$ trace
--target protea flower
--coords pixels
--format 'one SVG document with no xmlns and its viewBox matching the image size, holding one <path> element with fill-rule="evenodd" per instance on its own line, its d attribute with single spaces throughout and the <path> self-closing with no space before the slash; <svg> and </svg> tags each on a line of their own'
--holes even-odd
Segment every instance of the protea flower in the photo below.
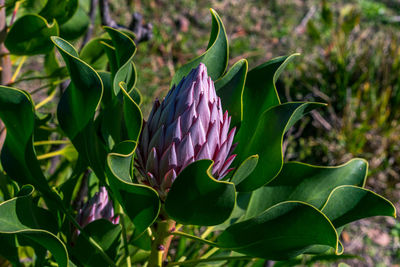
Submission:
<svg viewBox="0 0 400 267">
<path fill-rule="evenodd" d="M 235 145 L 232 146 L 235 132 L 235 127 L 229 131 L 231 118 L 226 110 L 223 114 L 220 98 L 216 94 L 214 83 L 207 74 L 206 66 L 201 63 L 196 69 L 192 69 L 188 76 L 183 78 L 177 86 L 173 86 L 161 103 L 156 99 L 148 119 L 144 124 L 138 147 L 137 156 L 138 169 L 144 178 L 142 182 L 151 186 L 159 192 L 161 197 L 165 196 L 177 176 L 188 164 L 201 159 L 210 159 L 214 161 L 212 173 L 215 178 L 222 179 L 231 169 L 229 167 L 237 155 L 231 155 Z"/>
<path fill-rule="evenodd" d="M 115 224 L 119 224 L 119 216 L 114 216 L 113 202 L 109 200 L 108 195 L 106 188 L 101 186 L 99 192 L 95 193 L 95 195 L 79 210 L 77 220 L 81 227 L 84 227 L 91 222 L 95 220 L 101 219 L 105 219 Z"/>
</svg>

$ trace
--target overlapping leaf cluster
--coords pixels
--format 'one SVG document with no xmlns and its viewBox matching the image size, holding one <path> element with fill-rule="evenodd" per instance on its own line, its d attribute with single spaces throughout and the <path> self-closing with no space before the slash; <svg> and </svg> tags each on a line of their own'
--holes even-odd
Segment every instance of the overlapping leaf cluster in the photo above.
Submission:
<svg viewBox="0 0 400 267">
<path fill-rule="evenodd" d="M 95 221 L 86 226 L 75 247 L 70 245 L 68 225 L 73 213 L 70 207 L 73 193 L 79 185 L 80 177 L 90 167 L 101 185 L 106 186 L 114 201 L 119 204 L 134 226 L 131 236 L 132 245 L 151 240 L 146 231 L 158 219 L 168 218 L 185 225 L 213 226 L 219 235 L 214 242 L 193 238 L 219 248 L 234 251 L 247 256 L 276 260 L 283 260 L 305 253 L 323 253 L 331 247 L 337 255 L 344 251 L 338 239 L 344 225 L 356 220 L 375 215 L 395 216 L 395 209 L 388 200 L 364 188 L 368 168 L 366 160 L 356 159 L 338 167 L 319 167 L 297 162 L 283 162 L 282 141 L 287 130 L 312 109 L 325 106 L 321 103 L 294 102 L 281 103 L 274 85 L 284 67 L 297 55 L 275 58 L 249 71 L 246 59 L 239 60 L 227 72 L 228 58 L 228 42 L 223 24 L 216 12 L 212 10 L 212 29 L 208 46 L 205 53 L 178 69 L 172 80 L 174 85 L 201 62 L 205 64 L 226 109 L 232 117 L 232 125 L 238 127 L 235 170 L 230 176 L 220 181 L 211 176 L 212 160 L 202 160 L 192 163 L 177 176 L 163 204 L 154 188 L 137 183 L 134 161 L 135 151 L 142 126 L 141 96 L 136 86 L 136 69 L 133 62 L 136 46 L 128 35 L 112 28 L 104 28 L 108 36 L 90 41 L 79 54 L 73 46 L 59 36 L 51 38 L 67 67 L 71 82 L 61 96 L 57 110 L 57 117 L 60 129 L 71 141 L 79 156 L 74 162 L 73 173 L 61 185 L 51 186 L 41 169 L 33 143 L 40 120 L 28 93 L 15 88 L 0 86 L 0 116 L 7 128 L 7 137 L 1 155 L 1 162 L 5 172 L 22 187 L 14 197 L 0 204 L 0 238 L 9 245 L 0 249 L 0 253 L 17 265 L 16 242 L 29 244 L 34 247 L 39 260 L 45 261 L 45 249 L 49 250 L 59 266 L 74 266 L 73 262 L 86 266 L 113 266 L 120 255 L 121 227 L 104 220 Z M 40 196 L 46 203 L 47 209 L 39 207 L 36 196 Z M 45 16 L 56 17 L 48 15 L 52 7 L 47 7 L 39 13 Z M 67 21 L 68 12 L 63 12 L 57 20 Z"/>
</svg>

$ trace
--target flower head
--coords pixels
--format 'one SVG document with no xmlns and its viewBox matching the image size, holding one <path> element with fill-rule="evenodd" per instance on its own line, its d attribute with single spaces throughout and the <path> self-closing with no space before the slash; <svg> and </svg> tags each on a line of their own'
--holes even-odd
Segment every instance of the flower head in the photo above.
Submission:
<svg viewBox="0 0 400 267">
<path fill-rule="evenodd" d="M 138 169 L 145 178 L 143 182 L 152 186 L 163 196 L 168 191 L 177 175 L 189 164 L 199 159 L 210 159 L 215 162 L 211 173 L 217 178 L 223 178 L 231 169 L 229 167 L 237 155 L 231 155 L 235 145 L 232 145 L 235 132 L 235 127 L 229 131 L 231 118 L 226 110 L 223 114 L 221 99 L 217 96 L 213 81 L 207 74 L 206 66 L 200 62 L 200 65 L 181 80 L 177 86 L 173 86 L 161 103 L 156 99 L 148 119 L 144 124 L 138 147 L 137 156 Z"/>
<path fill-rule="evenodd" d="M 79 210 L 77 220 L 80 226 L 84 227 L 92 221 L 100 219 L 104 219 L 108 220 L 114 224 L 119 224 L 119 216 L 114 216 L 113 202 L 109 200 L 107 191 L 105 187 L 100 187 L 100 190 Z"/>
</svg>

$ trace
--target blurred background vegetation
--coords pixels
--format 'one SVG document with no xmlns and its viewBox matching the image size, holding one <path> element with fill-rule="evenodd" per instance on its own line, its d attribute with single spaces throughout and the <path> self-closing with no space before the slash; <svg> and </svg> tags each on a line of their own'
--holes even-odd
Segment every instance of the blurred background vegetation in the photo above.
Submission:
<svg viewBox="0 0 400 267">
<path fill-rule="evenodd" d="M 292 129 L 286 141 L 286 160 L 295 160 L 321 165 L 340 165 L 354 156 L 368 159 L 370 170 L 367 186 L 383 194 L 400 207 L 400 35 L 400 2 L 395 0 L 373 1 L 369 0 L 331 1 L 272 0 L 266 1 L 223 0 L 217 1 L 131 1 L 131 10 L 142 13 L 146 21 L 153 24 L 153 40 L 139 45 L 136 62 L 140 71 L 138 87 L 147 96 L 146 101 L 151 102 L 154 97 L 162 97 L 167 91 L 175 66 L 179 66 L 202 52 L 208 39 L 210 20 L 208 8 L 212 7 L 220 13 L 226 28 L 230 44 L 230 66 L 243 57 L 248 59 L 250 69 L 274 57 L 297 52 L 302 54 L 282 74 L 277 86 L 279 93 L 284 101 L 308 100 L 329 103 L 328 107 L 315 112 Z M 345 231 L 343 238 L 347 252 L 364 258 L 346 261 L 352 266 L 393 266 L 400 264 L 400 221 L 389 218 L 375 218 L 354 224 Z M 127 12 L 114 3 L 115 16 L 121 18 Z M 323 260 L 316 265 L 324 265 Z M 302 263 L 307 264 L 307 259 Z"/>
<path fill-rule="evenodd" d="M 343 1 L 297 0 L 266 0 L 262 1 L 236 0 L 203 1 L 187 0 L 168 1 L 164 0 L 109 0 L 110 13 L 113 20 L 120 25 L 129 25 L 135 12 L 141 13 L 143 23 L 152 23 L 152 38 L 139 44 L 135 62 L 138 72 L 138 87 L 144 97 L 145 118 L 155 97 L 163 97 L 169 88 L 170 80 L 178 67 L 203 52 L 208 40 L 211 21 L 208 8 L 213 7 L 222 16 L 230 44 L 230 66 L 243 57 L 248 60 L 250 69 L 272 58 L 297 52 L 302 53 L 282 74 L 276 86 L 283 101 L 318 101 L 328 103 L 328 107 L 314 112 L 291 130 L 285 141 L 285 159 L 320 165 L 340 165 L 354 156 L 368 159 L 370 171 L 366 186 L 387 197 L 400 208 L 400 90 L 400 2 L 396 0 L 351 0 Z M 400 266 L 400 221 L 389 218 L 375 218 L 356 223 L 346 229 L 342 235 L 347 253 L 360 257 L 344 261 L 351 266 Z M 27 60 L 21 72 L 20 79 L 42 72 L 43 56 Z M 19 88 L 45 88 L 44 81 L 38 80 L 20 84 Z M 320 266 L 330 266 L 333 264 L 325 261 L 312 262 L 306 257 L 297 264 Z M 101 18 L 96 16 L 93 36 L 102 35 Z M 90 0 L 84 0 L 79 2 L 83 10 L 89 13 Z M 33 95 L 34 100 L 39 100 L 47 95 L 39 93 Z M 11 57 L 14 66 L 18 66 L 20 58 Z M 75 46 L 80 47 L 81 40 L 76 40 Z"/>
</svg>

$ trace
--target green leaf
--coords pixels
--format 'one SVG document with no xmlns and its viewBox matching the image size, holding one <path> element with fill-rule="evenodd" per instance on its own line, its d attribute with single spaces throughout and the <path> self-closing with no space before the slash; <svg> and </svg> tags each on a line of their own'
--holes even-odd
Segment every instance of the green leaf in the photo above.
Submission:
<svg viewBox="0 0 400 267">
<path fill-rule="evenodd" d="M 203 54 L 189 62 L 184 65 L 177 70 L 171 82 L 171 86 L 176 85 L 181 81 L 184 76 L 187 76 L 190 71 L 198 66 L 201 62 L 205 64 L 207 68 L 208 75 L 215 81 L 224 73 L 227 67 L 228 63 L 229 53 L 229 49 L 228 42 L 224 26 L 221 19 L 215 10 L 211 9 L 210 10 L 212 17 L 212 28 L 210 36 L 209 43 L 207 49 Z"/>
<path fill-rule="evenodd" d="M 107 56 L 105 53 L 103 46 L 100 42 L 103 40 L 100 38 L 94 38 L 89 41 L 82 49 L 80 53 L 80 58 L 91 66 L 95 69 L 98 70 L 104 70 L 107 64 Z"/>
<path fill-rule="evenodd" d="M 168 215 L 173 219 L 182 224 L 205 225 L 216 225 L 224 222 L 231 214 L 235 204 L 235 188 L 232 182 L 220 181 L 213 178 L 211 173 L 212 161 L 208 160 L 199 160 L 187 166 L 177 177 L 173 183 L 165 201 L 165 209 Z"/>
<path fill-rule="evenodd" d="M 232 225 L 225 230 L 217 239 L 217 244 L 223 248 L 227 248 L 246 255 L 274 260 L 282 260 L 294 257 L 301 254 L 310 246 L 319 244 L 330 246 L 337 250 L 338 244 L 338 236 L 331 222 L 318 210 L 312 206 L 306 203 L 291 201 L 280 203 L 270 208 L 259 215 L 250 219 Z"/>
<path fill-rule="evenodd" d="M 78 0 L 48 0 L 46 4 L 39 14 L 49 20 L 51 20 L 55 19 L 60 25 L 68 21 L 75 13 L 78 7 Z"/>
<path fill-rule="evenodd" d="M 136 70 L 134 65 L 132 61 L 134 56 L 136 52 L 136 45 L 130 37 L 124 33 L 115 29 L 108 27 L 104 27 L 104 28 L 110 36 L 114 47 L 115 47 L 115 55 L 117 63 L 118 69 L 113 79 L 113 84 L 114 94 L 118 95 L 120 91 L 120 82 L 126 82 L 126 87 L 128 92 L 134 87 L 137 79 L 136 74 Z"/>
<path fill-rule="evenodd" d="M 243 118 L 243 93 L 246 80 L 247 73 L 248 67 L 248 63 L 246 59 L 241 59 L 233 65 L 229 71 L 215 83 L 215 87 L 218 95 L 221 99 L 222 105 L 224 110 L 228 110 L 230 116 L 232 117 L 231 122 L 231 126 L 239 126 Z"/>
<path fill-rule="evenodd" d="M 123 208 L 125 212 L 131 220 L 136 228 L 137 234 L 141 233 L 151 226 L 156 219 L 160 210 L 160 201 L 157 192 L 152 188 L 144 185 L 132 183 L 131 173 L 133 154 L 136 148 L 136 143 L 131 141 L 127 141 L 119 144 L 115 147 L 113 152 L 108 154 L 107 159 L 107 178 L 114 195 Z"/>
<path fill-rule="evenodd" d="M 251 196 L 251 192 L 237 192 L 236 195 L 236 204 L 230 216 L 225 222 L 214 227 L 213 231 L 224 230 L 231 225 L 243 219 L 246 213 Z"/>
<path fill-rule="evenodd" d="M 7 132 L 6 139 L 1 154 L 1 162 L 4 169 L 11 178 L 22 184 L 34 184 L 41 192 L 47 196 L 51 194 L 47 181 L 42 172 L 33 147 L 33 137 L 35 118 L 33 104 L 29 94 L 21 90 L 10 87 L 0 86 L 0 117 L 6 126 Z"/>
<path fill-rule="evenodd" d="M 354 221 L 368 217 L 377 216 L 391 216 L 396 218 L 396 210 L 394 206 L 390 201 L 379 195 L 367 189 L 349 185 L 345 185 L 337 187 L 333 190 L 322 210 L 323 213 L 327 215 L 337 229 L 338 228 Z"/>
<path fill-rule="evenodd" d="M 111 259 L 116 260 L 117 254 L 118 249 L 121 242 L 121 226 L 118 224 L 114 225 L 113 223 L 109 221 L 104 219 L 99 219 L 101 220 L 96 220 L 88 224 L 84 229 L 85 233 L 96 241 L 96 242 Z M 86 239 L 79 235 L 77 240 L 72 248 L 72 252 L 75 257 L 79 260 L 79 262 L 85 266 L 101 267 L 102 266 L 106 267 L 110 265 L 106 262 L 105 262 L 98 250 L 91 245 Z"/>
<path fill-rule="evenodd" d="M 30 241 L 40 245 L 51 252 L 59 266 L 68 266 L 68 255 L 66 247 L 59 238 L 49 231 L 44 230 L 44 226 L 39 222 L 48 224 L 48 223 L 43 212 L 33 205 L 32 198 L 32 194 L 34 190 L 32 186 L 28 185 L 23 187 L 18 197 L 13 198 L 7 201 L 0 203 L 0 234 L 13 235 L 21 236 Z"/>
<path fill-rule="evenodd" d="M 142 127 L 143 121 L 143 116 L 141 111 L 138 105 L 127 92 L 125 89 L 126 84 L 122 82 L 121 82 L 120 86 L 123 93 L 123 106 L 124 118 L 126 127 L 128 134 L 129 140 L 132 140 L 138 142 L 138 141 Z"/>
<path fill-rule="evenodd" d="M 53 44 L 50 39 L 51 36 L 55 36 L 59 34 L 58 24 L 54 19 L 52 24 L 48 24 L 46 20 L 38 15 L 34 14 L 28 14 L 18 19 L 13 25 L 8 33 L 5 41 L 5 45 L 10 52 L 10 53 L 18 55 L 29 55 L 44 54 L 48 52 L 53 48 Z"/>
<path fill-rule="evenodd" d="M 71 140 L 76 149 L 85 159 L 89 164 L 99 179 L 104 181 L 104 166 L 106 154 L 105 149 L 95 131 L 93 121 L 96 110 L 100 103 L 103 92 L 103 86 L 102 81 L 98 73 L 86 63 L 78 58 L 78 54 L 74 47 L 64 40 L 58 37 L 51 37 L 62 56 L 68 69 L 71 78 L 71 82 L 61 97 L 57 110 L 57 115 L 61 128 Z"/>
<path fill-rule="evenodd" d="M 285 163 L 279 175 L 271 182 L 253 192 L 246 217 L 250 218 L 262 212 L 268 208 L 282 201 L 291 200 L 306 202 L 314 206 L 319 209 L 324 205 L 329 195 L 337 186 L 346 185 L 354 185 L 363 186 L 367 175 L 368 163 L 362 159 L 353 159 L 345 164 L 335 167 L 328 167 L 314 166 L 297 162 L 293 162 Z"/>
<path fill-rule="evenodd" d="M 142 104 L 142 100 L 143 98 L 139 90 L 135 87 L 133 87 L 128 93 L 129 95 L 135 103 L 139 106 Z"/>
<path fill-rule="evenodd" d="M 136 238 L 131 238 L 131 240 L 132 241 L 128 242 L 134 246 L 146 251 L 150 251 L 151 250 L 151 246 L 152 238 L 148 231 L 145 231 L 145 232 L 135 239 Z"/>
<path fill-rule="evenodd" d="M 297 54 L 292 54 L 294 55 L 279 57 L 271 60 L 256 67 L 248 72 L 246 80 L 245 88 L 243 92 L 243 119 L 240 130 L 241 134 L 251 136 L 257 126 L 257 123 L 262 115 L 267 109 L 280 104 L 280 102 L 275 84 L 279 76 L 287 64 L 292 61 Z"/>
<path fill-rule="evenodd" d="M 257 155 L 252 155 L 243 161 L 235 171 L 232 177 L 231 182 L 237 185 L 250 175 L 258 164 L 259 156 Z"/>
<path fill-rule="evenodd" d="M 12 266 L 17 266 L 21 263 L 19 262 L 18 249 L 16 243 L 16 239 L 14 235 L 4 234 L 0 234 L 0 244 L 2 244 L 0 247 L 0 255 L 9 261 L 14 265 Z M 1 216 L 0 219 L 1 221 Z"/>
<path fill-rule="evenodd" d="M 80 6 L 75 13 L 67 22 L 60 26 L 60 36 L 68 40 L 73 40 L 78 38 L 85 33 L 90 23 L 90 19 L 83 9 Z"/>
<path fill-rule="evenodd" d="M 238 134 L 236 141 L 239 143 L 236 151 L 240 157 L 239 161 L 251 155 L 259 154 L 259 161 L 253 172 L 237 186 L 237 191 L 252 191 L 264 185 L 274 179 L 281 169 L 283 164 L 282 144 L 284 133 L 298 120 L 311 110 L 324 104 L 318 103 L 311 103 L 291 102 L 272 107 L 263 113 L 260 117 L 256 128 L 250 133 L 242 126 Z"/>
<path fill-rule="evenodd" d="M 100 42 L 107 56 L 109 63 L 109 67 L 112 77 L 114 78 L 116 73 L 118 69 L 116 53 L 116 49 L 112 46 L 112 44 L 111 40 L 107 39 L 102 39 Z"/>
<path fill-rule="evenodd" d="M 31 13 L 29 14 L 35 13 L 35 14 L 40 12 L 46 4 L 47 2 L 47 0 L 26 0 L 20 2 L 20 7 L 18 11 L 18 14 L 26 14 Z"/>
</svg>

